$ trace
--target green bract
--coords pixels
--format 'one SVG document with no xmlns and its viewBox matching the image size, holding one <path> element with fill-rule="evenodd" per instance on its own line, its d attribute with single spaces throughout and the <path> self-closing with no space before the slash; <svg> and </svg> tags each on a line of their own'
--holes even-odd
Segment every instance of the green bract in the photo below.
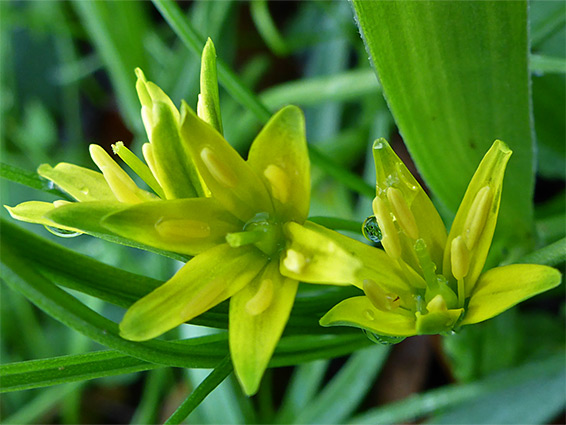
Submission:
<svg viewBox="0 0 566 425">
<path fill-rule="evenodd" d="M 561 278 L 559 271 L 547 266 L 519 264 L 495 268 L 482 273 L 494 232 L 499 208 L 505 167 L 511 152 L 503 142 L 496 141 L 483 159 L 471 181 L 448 235 L 440 217 L 427 195 L 384 139 L 375 142 L 374 146 L 377 180 L 377 195 L 373 202 L 373 208 L 381 233 L 381 240 L 385 251 L 344 238 L 340 243 L 343 251 L 352 257 L 349 268 L 343 266 L 349 261 L 346 257 L 332 265 L 312 271 L 288 267 L 286 274 L 305 281 L 350 282 L 364 291 L 365 295 L 344 300 L 328 312 L 319 322 L 324 326 L 344 325 L 358 327 L 381 336 L 398 337 L 449 332 L 460 325 L 476 323 L 490 318 L 526 299 L 558 285 Z M 290 224 L 287 228 L 291 242 L 290 254 L 295 248 L 301 252 L 303 265 L 327 262 L 331 252 L 321 252 L 317 239 L 329 233 L 325 228 L 310 226 L 313 236 L 308 238 L 304 237 L 305 232 Z"/>
</svg>

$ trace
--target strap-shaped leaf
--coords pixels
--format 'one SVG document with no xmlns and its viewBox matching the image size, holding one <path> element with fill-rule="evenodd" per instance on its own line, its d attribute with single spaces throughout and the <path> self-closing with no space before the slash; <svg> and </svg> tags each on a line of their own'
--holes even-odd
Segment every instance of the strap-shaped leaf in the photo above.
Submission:
<svg viewBox="0 0 566 425">
<path fill-rule="evenodd" d="M 353 4 L 364 41 L 399 129 L 423 177 L 436 196 L 454 213 L 458 206 L 476 166 L 495 139 L 504 140 L 515 154 L 506 174 L 500 214 L 506 219 L 497 226 L 512 240 L 516 249 L 529 244 L 532 234 L 534 176 L 533 171 L 533 148 L 529 93 L 527 12 L 527 1 L 502 2 L 498 1 L 464 2 L 436 1 L 417 1 L 407 2 L 354 0 Z"/>
</svg>

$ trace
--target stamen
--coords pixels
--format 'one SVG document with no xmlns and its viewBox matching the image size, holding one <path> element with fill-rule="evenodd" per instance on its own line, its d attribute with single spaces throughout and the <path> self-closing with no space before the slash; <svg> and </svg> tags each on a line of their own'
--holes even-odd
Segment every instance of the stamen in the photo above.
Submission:
<svg viewBox="0 0 566 425">
<path fill-rule="evenodd" d="M 389 187 L 387 190 L 387 197 L 393 210 L 393 212 L 400 226 L 410 238 L 417 239 L 419 235 L 418 227 L 413 214 L 403 196 L 402 192 L 398 188 Z"/>
<path fill-rule="evenodd" d="M 205 165 L 212 176 L 216 180 L 221 184 L 228 188 L 232 188 L 236 187 L 238 182 L 237 177 L 234 172 L 223 163 L 219 159 L 215 153 L 210 149 L 210 148 L 206 147 L 201 150 L 200 156 Z"/>
<path fill-rule="evenodd" d="M 451 259 L 452 273 L 455 278 L 458 279 L 464 278 L 468 273 L 470 264 L 470 253 L 464 242 L 462 237 L 458 236 L 452 240 L 451 247 Z"/>
<path fill-rule="evenodd" d="M 381 242 L 385 250 L 390 257 L 394 259 L 401 257 L 401 246 L 399 241 L 398 234 L 392 219 L 390 212 L 384 202 L 379 197 L 375 197 L 373 201 L 372 206 L 382 232 L 382 237 Z"/>
<path fill-rule="evenodd" d="M 474 247 L 482 233 L 489 215 L 493 197 L 491 189 L 488 185 L 479 190 L 470 208 L 464 227 L 464 236 L 466 245 L 470 250 Z"/>
<path fill-rule="evenodd" d="M 91 157 L 103 174 L 113 193 L 119 201 L 127 203 L 138 203 L 144 200 L 137 195 L 139 189 L 133 180 L 128 175 L 125 171 L 121 169 L 118 165 L 106 152 L 101 146 L 91 144 L 89 148 Z"/>
<path fill-rule="evenodd" d="M 263 279 L 260 284 L 259 288 L 256 294 L 246 303 L 245 308 L 248 314 L 254 316 L 258 315 L 262 313 L 271 305 L 273 298 L 274 291 L 272 279 Z"/>
<path fill-rule="evenodd" d="M 226 236 L 226 241 L 231 247 L 235 248 L 259 242 L 263 239 L 266 233 L 262 231 L 243 231 L 245 232 L 228 233 Z"/>
<path fill-rule="evenodd" d="M 392 293 L 388 293 L 371 279 L 365 279 L 363 282 L 363 289 L 366 295 L 374 306 L 378 309 L 382 311 L 391 311 L 397 309 L 400 305 L 400 297 Z"/>
<path fill-rule="evenodd" d="M 165 195 L 160 185 L 157 181 L 149 167 L 145 164 L 130 150 L 121 141 L 112 145 L 112 149 L 115 155 L 116 154 L 140 177 L 160 198 L 165 199 Z"/>
<path fill-rule="evenodd" d="M 181 240 L 205 238 L 209 236 L 211 232 L 210 226 L 205 222 L 197 220 L 183 219 L 174 219 L 172 220 L 166 220 L 160 221 L 155 224 L 155 229 L 164 239 L 173 240 Z"/>
<path fill-rule="evenodd" d="M 286 203 L 288 199 L 289 195 L 289 190 L 290 186 L 289 179 L 286 173 L 279 167 L 271 163 L 264 171 L 264 175 L 270 183 L 272 195 L 282 203 Z"/>
<path fill-rule="evenodd" d="M 283 265 L 289 270 L 295 273 L 299 273 L 303 270 L 307 263 L 306 257 L 301 253 L 293 249 L 288 249 L 286 255 L 285 259 L 283 261 Z"/>
</svg>

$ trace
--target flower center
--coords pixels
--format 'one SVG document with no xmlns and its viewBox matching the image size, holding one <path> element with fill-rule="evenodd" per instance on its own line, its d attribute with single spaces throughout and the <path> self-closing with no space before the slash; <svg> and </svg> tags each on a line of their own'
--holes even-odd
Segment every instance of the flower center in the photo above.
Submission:
<svg viewBox="0 0 566 425">
<path fill-rule="evenodd" d="M 266 212 L 262 212 L 257 214 L 245 223 L 242 232 L 230 233 L 226 235 L 226 241 L 233 247 L 238 247 L 250 244 L 253 244 L 264 253 L 270 257 L 274 255 L 282 249 L 284 245 L 283 243 L 281 225 L 275 219 Z"/>
</svg>

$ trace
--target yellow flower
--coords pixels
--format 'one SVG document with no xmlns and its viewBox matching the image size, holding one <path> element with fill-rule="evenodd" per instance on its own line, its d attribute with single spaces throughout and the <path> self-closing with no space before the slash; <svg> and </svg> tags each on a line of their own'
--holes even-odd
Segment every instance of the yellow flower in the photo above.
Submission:
<svg viewBox="0 0 566 425">
<path fill-rule="evenodd" d="M 546 266 L 521 264 L 498 267 L 482 273 L 494 232 L 498 214 L 505 168 L 511 152 L 503 142 L 496 141 L 483 159 L 469 185 L 448 235 L 440 217 L 429 198 L 385 140 L 380 139 L 374 145 L 377 180 L 377 195 L 373 202 L 373 210 L 382 236 L 381 241 L 385 251 L 345 238 L 340 241 L 341 246 L 352 256 L 351 267 L 334 268 L 332 281 L 347 281 L 362 289 L 364 295 L 344 300 L 328 312 L 319 322 L 324 326 L 344 325 L 358 327 L 375 334 L 376 338 L 393 342 L 408 336 L 448 332 L 460 326 L 484 321 L 506 310 L 519 302 L 558 285 L 561 278 L 559 271 Z M 312 262 L 320 255 L 306 237 L 295 233 L 291 225 L 290 232 L 291 248 L 300 246 L 303 253 L 311 251 Z M 326 280 L 330 278 L 323 273 L 316 275 L 286 271 L 288 275 L 308 282 Z M 328 233 L 325 228 L 310 228 L 320 239 Z M 364 264 L 357 268 L 355 259 Z"/>
<path fill-rule="evenodd" d="M 209 40 L 203 54 L 201 89 L 196 115 L 184 102 L 179 112 L 167 96 L 138 70 L 137 90 L 142 104 L 142 117 L 150 142 L 142 148 L 147 165 L 121 144 L 115 145 L 115 151 L 156 194 L 141 189 L 100 146 L 91 145 L 91 157 L 102 173 L 63 163 L 53 167 L 42 165 L 38 171 L 80 202 L 57 201 L 53 203 L 27 202 L 8 209 L 14 218 L 67 230 L 87 233 L 129 245 L 193 256 L 170 280 L 131 306 L 120 324 L 121 337 L 136 341 L 151 339 L 199 315 L 230 297 L 229 328 L 229 343 L 236 374 L 247 394 L 255 393 L 289 317 L 299 282 L 280 274 L 280 262 L 285 256 L 287 240 L 282 228 L 289 222 L 301 228 L 308 214 L 310 197 L 310 167 L 305 136 L 305 124 L 302 112 L 294 106 L 285 107 L 273 116 L 256 138 L 245 162 L 222 136 L 213 48 Z"/>
</svg>

